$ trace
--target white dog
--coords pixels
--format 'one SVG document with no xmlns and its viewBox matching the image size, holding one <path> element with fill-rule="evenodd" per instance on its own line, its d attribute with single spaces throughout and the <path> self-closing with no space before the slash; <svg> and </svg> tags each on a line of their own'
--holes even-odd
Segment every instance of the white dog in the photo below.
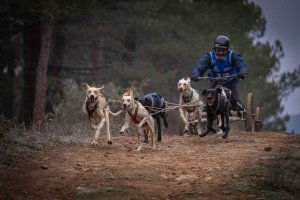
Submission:
<svg viewBox="0 0 300 200">
<path fill-rule="evenodd" d="M 181 93 L 179 102 L 180 108 L 179 107 L 180 116 L 185 125 L 184 132 L 186 135 L 189 131 L 189 125 L 192 124 L 196 124 L 197 130 L 198 135 L 200 135 L 202 130 L 201 130 L 204 124 L 202 122 L 202 113 L 204 109 L 204 104 L 200 98 L 200 96 L 197 90 L 193 89 L 190 84 L 190 79 L 189 77 L 187 78 L 182 78 L 178 83 L 178 89 Z"/>
<path fill-rule="evenodd" d="M 111 114 L 114 116 L 118 115 L 121 111 L 117 112 L 119 113 L 114 113 L 110 111 L 105 98 L 101 93 L 101 90 L 105 87 L 103 86 L 100 88 L 92 87 L 85 83 L 81 84 L 86 90 L 86 98 L 84 103 L 82 107 L 83 113 L 87 114 L 86 115 L 91 129 L 96 131 L 92 143 L 92 145 L 97 145 L 98 143 L 97 141 L 100 134 L 101 130 L 105 123 L 106 123 L 108 144 L 112 144 L 111 134 L 110 133 L 109 114 Z M 96 127 L 95 122 L 98 117 L 100 119 L 100 123 Z"/>
<path fill-rule="evenodd" d="M 142 104 L 134 99 L 133 92 L 130 88 L 126 93 L 124 93 L 122 98 L 123 104 L 123 108 L 126 112 L 125 120 L 125 124 L 124 124 L 119 132 L 120 134 L 124 133 L 125 130 L 128 129 L 130 124 L 132 123 L 135 125 L 137 133 L 138 145 L 139 145 L 135 151 L 139 151 L 142 149 L 142 145 L 141 138 L 142 129 L 145 129 L 145 133 L 148 134 L 150 133 L 151 139 L 151 145 L 154 150 L 155 148 L 155 142 L 154 137 L 155 133 L 154 128 L 154 120 L 152 116 L 149 113 L 143 106 Z"/>
</svg>

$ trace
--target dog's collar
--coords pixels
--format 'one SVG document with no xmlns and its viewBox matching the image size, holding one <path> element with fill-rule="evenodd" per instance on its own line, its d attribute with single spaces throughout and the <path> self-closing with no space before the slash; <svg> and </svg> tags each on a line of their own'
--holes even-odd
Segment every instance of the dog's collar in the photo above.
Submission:
<svg viewBox="0 0 300 200">
<path fill-rule="evenodd" d="M 193 96 L 193 90 L 192 90 L 190 95 L 188 96 L 186 96 L 182 95 L 182 99 L 184 103 L 189 103 L 191 100 Z"/>
<path fill-rule="evenodd" d="M 219 110 L 220 102 L 220 97 L 218 93 L 217 98 L 217 106 L 214 110 L 214 112 L 210 106 L 210 108 L 213 113 L 217 112 L 218 108 Z"/>
<path fill-rule="evenodd" d="M 135 124 L 139 124 L 141 122 L 137 120 L 137 115 L 139 107 L 139 105 L 135 100 L 136 108 L 136 110 L 135 108 L 134 114 L 131 114 L 129 109 L 128 112 L 128 113 L 132 119 Z"/>
<path fill-rule="evenodd" d="M 94 105 L 91 109 L 91 106 L 88 105 L 88 102 L 86 102 L 86 112 L 87 110 L 88 116 L 89 118 L 93 118 L 93 114 L 96 110 L 98 107 L 98 100 L 96 100 L 96 102 L 95 107 Z"/>
</svg>

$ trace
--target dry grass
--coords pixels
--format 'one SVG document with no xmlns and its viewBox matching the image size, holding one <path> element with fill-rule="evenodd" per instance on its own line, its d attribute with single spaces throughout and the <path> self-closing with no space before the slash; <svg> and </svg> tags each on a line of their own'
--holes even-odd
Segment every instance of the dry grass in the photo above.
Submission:
<svg viewBox="0 0 300 200">
<path fill-rule="evenodd" d="M 267 181 L 274 189 L 285 190 L 292 193 L 293 194 L 299 193 L 300 191 L 300 155 L 299 149 L 298 151 L 290 152 L 282 152 L 276 153 L 272 156 L 270 157 L 269 162 L 267 165 Z"/>
</svg>

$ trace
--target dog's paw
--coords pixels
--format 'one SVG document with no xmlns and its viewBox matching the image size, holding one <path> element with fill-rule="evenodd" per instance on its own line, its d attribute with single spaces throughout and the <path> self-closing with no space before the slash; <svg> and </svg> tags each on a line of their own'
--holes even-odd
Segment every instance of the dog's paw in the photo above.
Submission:
<svg viewBox="0 0 300 200">
<path fill-rule="evenodd" d="M 140 146 L 139 146 L 133 151 L 139 152 L 140 151 L 142 147 Z"/>
<path fill-rule="evenodd" d="M 189 129 L 185 128 L 183 132 L 185 134 L 189 133 Z"/>
<path fill-rule="evenodd" d="M 189 130 L 188 129 L 184 129 L 183 134 L 183 136 L 189 136 Z"/>
<path fill-rule="evenodd" d="M 112 141 L 107 141 L 108 144 L 112 145 Z"/>
<path fill-rule="evenodd" d="M 225 131 L 224 135 L 222 137 L 223 139 L 227 139 L 228 137 L 229 132 L 230 128 L 227 128 Z"/>
<path fill-rule="evenodd" d="M 211 130 L 206 130 L 205 132 L 198 135 L 199 137 L 203 137 L 207 135 L 210 131 Z"/>
<path fill-rule="evenodd" d="M 228 133 L 226 131 L 224 135 L 222 135 L 222 137 L 223 139 L 227 139 L 228 137 Z"/>
<path fill-rule="evenodd" d="M 216 130 L 212 128 L 210 128 L 210 131 L 214 133 L 216 133 Z"/>
<path fill-rule="evenodd" d="M 98 145 L 98 142 L 95 140 L 93 140 L 91 144 L 91 145 L 96 146 Z"/>
<path fill-rule="evenodd" d="M 222 136 L 224 132 L 223 131 L 221 128 L 217 133 L 218 136 Z"/>
</svg>

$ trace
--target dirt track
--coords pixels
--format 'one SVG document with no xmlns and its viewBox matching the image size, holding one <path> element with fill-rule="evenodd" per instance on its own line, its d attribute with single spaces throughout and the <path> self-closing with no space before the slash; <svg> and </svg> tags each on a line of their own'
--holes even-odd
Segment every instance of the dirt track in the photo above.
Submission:
<svg viewBox="0 0 300 200">
<path fill-rule="evenodd" d="M 62 145 L 37 151 L 30 151 L 19 153 L 8 151 L 4 156 L 4 160 L 0 167 L 1 182 L 0 199 L 139 199 L 256 199 L 263 196 L 263 192 L 257 183 L 258 180 L 263 180 L 265 175 L 264 165 L 269 155 L 275 152 L 300 149 L 300 137 L 276 133 L 258 133 L 252 134 L 244 133 L 232 133 L 228 140 L 223 140 L 213 135 L 202 138 L 194 136 L 187 137 L 179 136 L 163 136 L 163 142 L 158 144 L 158 148 L 154 152 L 147 144 L 141 152 L 133 152 L 136 145 L 135 139 L 130 137 L 122 137 L 115 139 L 113 145 L 109 145 L 103 140 L 98 146 L 94 147 L 89 144 Z M 255 172 L 248 176 L 246 172 L 253 168 Z M 264 151 L 267 146 L 273 147 L 271 151 Z"/>
</svg>

